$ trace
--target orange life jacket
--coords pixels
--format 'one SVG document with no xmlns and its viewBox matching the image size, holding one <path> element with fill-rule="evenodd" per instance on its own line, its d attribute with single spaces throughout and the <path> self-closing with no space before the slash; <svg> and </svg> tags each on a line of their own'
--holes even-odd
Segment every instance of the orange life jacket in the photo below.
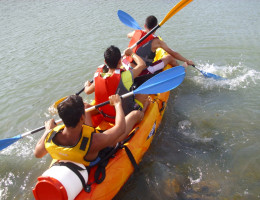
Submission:
<svg viewBox="0 0 260 200">
<path fill-rule="evenodd" d="M 128 47 L 130 47 L 140 40 L 143 36 L 144 37 L 147 33 L 142 30 L 136 30 L 134 34 L 129 43 Z M 133 48 L 133 52 L 136 53 L 139 48 L 150 41 L 156 38 L 158 38 L 154 35 L 152 34 L 150 35 L 143 41 L 138 45 L 137 46 Z M 129 62 L 133 62 L 133 58 L 130 56 L 128 56 L 126 57 Z"/>
<path fill-rule="evenodd" d="M 116 69 L 114 73 L 111 76 L 107 77 L 102 77 L 101 74 L 103 72 L 96 72 L 95 77 L 95 103 L 96 105 L 102 103 L 106 101 L 108 101 L 109 96 L 116 94 L 117 90 L 121 77 L 121 71 L 120 69 Z M 106 120 L 110 122 L 114 122 L 114 119 L 109 117 L 115 117 L 115 110 L 113 106 L 109 105 L 106 105 L 99 109 L 105 114 L 108 115 Z"/>
<path fill-rule="evenodd" d="M 102 103 L 106 101 L 108 101 L 109 96 L 116 94 L 120 95 L 125 94 L 131 90 L 133 82 L 133 76 L 131 70 L 126 71 L 121 69 L 116 69 L 112 75 L 106 76 L 106 74 L 102 74 L 104 70 L 98 69 L 94 76 L 95 84 L 95 103 L 96 105 Z M 99 108 L 99 110 L 102 114 L 105 120 L 114 123 L 115 121 L 115 117 L 116 113 L 114 107 L 110 105 L 106 105 Z M 131 112 L 134 108 L 135 104 L 134 96 L 128 96 L 130 97 L 123 98 L 122 101 L 122 105 L 124 112 L 125 116 L 126 115 Z M 124 73 L 123 75 L 120 73 Z M 105 67 L 104 65 L 103 68 Z"/>
</svg>

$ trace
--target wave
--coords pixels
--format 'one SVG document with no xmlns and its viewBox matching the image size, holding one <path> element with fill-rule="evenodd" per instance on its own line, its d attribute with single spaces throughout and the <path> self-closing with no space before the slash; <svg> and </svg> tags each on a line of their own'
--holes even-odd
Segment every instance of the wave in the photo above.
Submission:
<svg viewBox="0 0 260 200">
<path fill-rule="evenodd" d="M 206 89 L 225 88 L 223 89 L 234 90 L 238 90 L 238 89 L 251 87 L 253 85 L 257 85 L 257 83 L 260 79 L 260 72 L 259 72 L 254 69 L 248 67 L 241 62 L 239 64 L 235 66 L 229 65 L 220 66 L 216 64 L 212 63 L 198 63 L 197 66 L 200 70 L 218 75 L 226 79 L 224 80 L 215 80 L 211 78 L 206 78 L 199 72 L 195 75 L 189 78 L 197 84 Z"/>
</svg>

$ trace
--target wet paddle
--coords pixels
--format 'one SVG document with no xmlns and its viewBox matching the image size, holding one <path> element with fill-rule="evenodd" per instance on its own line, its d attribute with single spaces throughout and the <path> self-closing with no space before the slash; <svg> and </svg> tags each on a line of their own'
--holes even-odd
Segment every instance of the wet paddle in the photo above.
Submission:
<svg viewBox="0 0 260 200">
<path fill-rule="evenodd" d="M 135 29 L 139 29 L 140 30 L 141 28 L 135 20 L 135 19 L 125 12 L 121 10 L 118 10 L 118 16 L 121 22 L 130 27 Z M 206 72 L 197 68 L 195 65 L 192 65 L 193 67 L 199 71 L 207 78 L 212 78 L 216 80 L 224 80 L 226 79 L 222 77 L 211 73 Z"/>
<path fill-rule="evenodd" d="M 199 71 L 207 78 L 212 78 L 216 80 L 226 80 L 226 79 L 220 76 L 207 72 L 204 71 L 199 69 L 194 65 L 192 65 L 193 67 Z"/>
<path fill-rule="evenodd" d="M 153 94 L 162 93 L 171 90 L 175 88 L 181 84 L 185 77 L 185 71 L 184 67 L 180 66 L 175 67 L 162 72 L 154 76 L 145 82 L 141 85 L 135 90 L 125 94 L 121 96 L 121 98 L 125 98 L 132 95 L 137 94 Z M 9 146 L 22 138 L 40 131 L 45 129 L 45 127 L 43 126 L 38 128 L 13 137 L 12 138 L 2 139 L 0 141 L 0 150 L 1 150 Z M 94 110 L 102 106 L 109 104 L 109 101 L 102 103 L 91 107 L 84 110 L 87 112 Z M 62 122 L 62 120 L 57 120 L 56 123 L 58 124 Z"/>
</svg>

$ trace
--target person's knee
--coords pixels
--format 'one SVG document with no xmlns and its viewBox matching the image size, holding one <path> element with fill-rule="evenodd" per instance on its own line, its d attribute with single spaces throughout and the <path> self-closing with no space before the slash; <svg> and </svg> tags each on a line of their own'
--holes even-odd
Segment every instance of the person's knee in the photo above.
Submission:
<svg viewBox="0 0 260 200">
<path fill-rule="evenodd" d="M 140 122 L 143 118 L 144 116 L 144 112 L 139 110 L 138 109 L 137 117 L 138 121 L 136 122 Z"/>
<path fill-rule="evenodd" d="M 176 59 L 170 55 L 168 55 L 164 58 L 164 61 L 165 65 L 169 64 L 173 66 L 171 67 L 174 67 L 178 65 L 178 63 Z"/>
<path fill-rule="evenodd" d="M 140 110 L 135 110 L 131 112 L 133 116 L 133 117 L 136 121 L 136 123 L 140 122 L 143 118 L 144 116 L 144 112 Z"/>
</svg>

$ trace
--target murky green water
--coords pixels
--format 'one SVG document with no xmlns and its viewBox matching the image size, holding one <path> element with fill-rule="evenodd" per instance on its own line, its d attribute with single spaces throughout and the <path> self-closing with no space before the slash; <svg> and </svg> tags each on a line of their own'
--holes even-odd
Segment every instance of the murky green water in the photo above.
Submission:
<svg viewBox="0 0 260 200">
<path fill-rule="evenodd" d="M 260 105 L 259 101 L 260 91 L 259 87 L 260 77 L 260 1 L 256 0 L 249 1 L 243 0 L 217 1 L 195 0 L 166 22 L 157 32 L 173 49 L 195 62 L 200 69 L 225 77 L 228 80 L 220 81 L 205 79 L 202 74 L 189 66 L 185 82 L 172 92 L 165 115 L 157 135 L 140 165 L 141 170 L 133 175 L 115 198 L 116 199 L 260 199 L 260 138 L 259 133 Z M 178 1 L 104 1 L 35 1 L 1 0 L 0 5 L 0 137 L 2 139 L 15 136 L 43 125 L 44 121 L 50 118 L 48 108 L 51 104 L 64 96 L 78 92 L 83 86 L 85 80 L 90 80 L 97 66 L 103 63 L 103 52 L 109 45 L 113 44 L 124 50 L 129 42 L 125 35 L 132 30 L 121 23 L 117 17 L 117 10 L 121 9 L 133 16 L 141 26 L 147 15 L 154 14 L 160 21 Z M 42 132 L 21 139 L 0 153 L 0 199 L 33 199 L 32 190 L 38 177 L 46 170 L 50 162 L 50 157 L 39 159 L 34 158 L 33 149 Z M 82 95 L 89 102 L 94 96 Z"/>
</svg>

